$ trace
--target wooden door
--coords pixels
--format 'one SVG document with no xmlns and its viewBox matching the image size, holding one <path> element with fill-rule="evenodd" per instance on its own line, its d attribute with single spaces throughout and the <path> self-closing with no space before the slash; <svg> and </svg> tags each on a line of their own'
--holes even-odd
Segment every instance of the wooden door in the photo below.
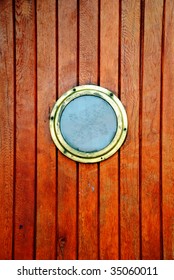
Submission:
<svg viewBox="0 0 174 280">
<path fill-rule="evenodd" d="M 0 217 L 0 259 L 174 259 L 174 109 L 174 0 L 168 0 L 57 0 L 0 0 L 0 7 Z M 126 109 L 128 116 L 129 127 L 127 139 L 122 148 L 113 156 L 102 163 L 90 164 L 79 164 L 62 155 L 56 148 L 51 139 L 49 129 L 49 116 L 55 101 L 66 91 L 75 85 L 92 84 L 104 86 L 112 91 L 120 98 Z"/>
</svg>

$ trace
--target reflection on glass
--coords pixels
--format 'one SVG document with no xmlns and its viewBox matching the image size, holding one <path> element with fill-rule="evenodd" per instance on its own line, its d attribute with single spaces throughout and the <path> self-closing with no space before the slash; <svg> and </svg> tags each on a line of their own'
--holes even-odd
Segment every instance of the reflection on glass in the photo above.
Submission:
<svg viewBox="0 0 174 280">
<path fill-rule="evenodd" d="M 104 148 L 110 144 L 114 137 L 116 133 L 117 129 L 117 117 L 113 109 L 109 103 L 103 99 L 97 96 L 85 95 L 76 98 L 69 103 L 65 108 L 61 116 L 60 123 L 60 129 L 63 137 L 68 144 L 73 148 L 80 151 L 85 152 L 93 152 L 98 151 Z"/>
</svg>

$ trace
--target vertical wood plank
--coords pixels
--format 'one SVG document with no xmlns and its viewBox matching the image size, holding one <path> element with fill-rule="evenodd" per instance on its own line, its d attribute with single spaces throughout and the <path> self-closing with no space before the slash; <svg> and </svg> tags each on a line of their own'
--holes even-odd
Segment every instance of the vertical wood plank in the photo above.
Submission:
<svg viewBox="0 0 174 280">
<path fill-rule="evenodd" d="M 153 1 L 147 0 L 145 3 L 145 15 L 144 38 L 144 57 L 143 80 L 142 111 L 142 259 L 160 259 L 161 255 L 160 254 L 160 102 L 161 80 L 161 48 L 162 26 L 162 22 L 163 0 L 157 0 Z"/>
<path fill-rule="evenodd" d="M 163 198 L 162 204 L 163 208 L 163 234 L 164 254 L 164 258 L 169 260 L 174 259 L 174 187 L 174 144 L 174 115 L 173 111 L 174 105 L 174 97 L 173 93 L 174 83 L 174 43 L 174 2 L 166 0 L 165 26 L 164 48 L 163 61 L 163 101 L 162 106 L 163 110 L 162 123 L 162 176 Z"/>
<path fill-rule="evenodd" d="M 14 73 L 13 75 L 14 67 L 14 54 L 13 50 L 14 46 L 13 41 L 13 20 L 12 1 L 11 0 L 7 1 L 0 1 L 0 78 L 0 121 L 0 189 L 0 260 L 8 260 L 12 258 L 12 242 L 13 234 L 12 236 L 13 228 L 13 178 L 14 174 L 13 170 L 14 160 L 14 135 L 13 137 L 14 129 Z"/>
<path fill-rule="evenodd" d="M 38 94 L 37 103 L 38 110 L 37 123 L 37 203 L 36 248 L 36 259 L 55 259 L 56 255 L 56 149 L 51 139 L 49 129 L 49 115 L 56 98 L 56 6 L 54 0 L 46 1 L 37 0 L 37 5 L 37 96 Z"/>
<path fill-rule="evenodd" d="M 15 170 L 16 174 L 15 191 L 15 225 L 14 248 L 14 259 L 33 259 L 34 255 L 34 242 L 35 220 L 35 139 L 36 134 L 35 119 L 36 86 L 35 57 L 35 3 L 33 0 L 27 1 L 15 0 L 16 50 L 16 136 L 16 166 Z"/>
<path fill-rule="evenodd" d="M 79 164 L 79 214 L 78 227 L 79 231 L 78 235 L 79 239 L 78 249 L 78 259 L 98 259 L 98 164 Z M 79 84 L 98 84 L 98 15 L 98 1 L 90 0 L 89 1 L 81 0 L 79 10 L 79 34 L 80 38 L 79 45 Z"/>
<path fill-rule="evenodd" d="M 119 232 L 118 227 L 119 222 L 118 217 L 118 152 L 106 161 L 100 163 L 100 259 L 119 259 L 118 236 Z M 119 1 L 110 0 L 112 1 L 102 0 L 101 3 L 101 12 L 100 35 L 100 85 L 107 88 L 113 91 L 117 96 L 118 92 L 118 60 L 119 18 Z"/>
<path fill-rule="evenodd" d="M 129 126 L 127 139 L 120 151 L 120 243 L 120 255 L 121 259 L 140 259 L 140 231 L 139 224 L 140 220 L 139 215 L 139 67 L 140 63 L 139 58 L 140 46 L 139 48 L 140 38 L 140 1 L 136 0 L 123 1 L 121 8 L 121 95 L 121 100 L 125 106 L 127 111 Z"/>
<path fill-rule="evenodd" d="M 77 178 L 76 163 L 71 160 L 67 158 L 59 152 L 58 155 L 58 237 L 59 235 L 58 244 L 58 252 L 57 259 L 77 259 L 77 219 L 76 215 L 77 211 L 77 188 L 76 190 L 77 182 Z M 77 80 L 77 0 L 68 1 L 60 0 L 58 3 L 58 66 L 59 64 L 58 73 L 58 86 L 59 96 L 74 86 L 76 86 Z"/>
<path fill-rule="evenodd" d="M 98 168 L 97 164 L 90 164 L 88 165 L 84 164 L 80 164 L 79 167 L 79 250 L 78 259 L 98 259 L 98 175 L 97 177 L 98 172 Z"/>
</svg>

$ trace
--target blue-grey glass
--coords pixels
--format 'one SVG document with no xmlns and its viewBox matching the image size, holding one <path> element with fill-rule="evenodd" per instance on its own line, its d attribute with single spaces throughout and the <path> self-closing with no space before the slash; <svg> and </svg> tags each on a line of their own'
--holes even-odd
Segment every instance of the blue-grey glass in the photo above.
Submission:
<svg viewBox="0 0 174 280">
<path fill-rule="evenodd" d="M 63 137 L 68 144 L 73 148 L 80 151 L 85 152 L 93 152 L 98 151 L 108 146 L 113 139 L 116 133 L 117 129 L 117 117 L 113 109 L 109 103 L 103 99 L 99 97 L 95 96 L 86 95 L 73 99 L 65 108 L 61 116 L 60 123 L 60 127 Z"/>
</svg>

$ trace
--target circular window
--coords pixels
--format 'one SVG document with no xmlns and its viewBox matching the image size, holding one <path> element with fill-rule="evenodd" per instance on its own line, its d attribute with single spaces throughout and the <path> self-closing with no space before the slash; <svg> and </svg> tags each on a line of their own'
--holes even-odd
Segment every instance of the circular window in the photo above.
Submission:
<svg viewBox="0 0 174 280">
<path fill-rule="evenodd" d="M 70 90 L 61 96 L 55 104 L 51 113 L 50 120 L 50 129 L 52 138 L 55 144 L 63 154 L 75 161 L 89 163 L 98 162 L 106 159 L 114 154 L 120 147 L 124 141 L 127 133 L 127 116 L 124 107 L 118 98 L 110 91 L 101 87 L 92 85 L 85 85 L 76 87 Z"/>
</svg>

